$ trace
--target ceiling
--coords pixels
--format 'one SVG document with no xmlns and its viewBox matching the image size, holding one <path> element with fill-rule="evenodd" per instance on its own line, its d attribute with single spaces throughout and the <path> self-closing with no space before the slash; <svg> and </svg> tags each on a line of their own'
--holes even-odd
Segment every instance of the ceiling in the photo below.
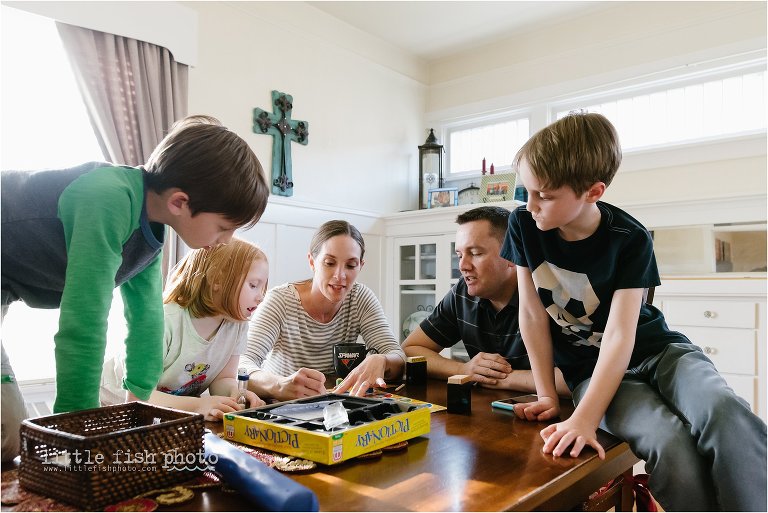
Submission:
<svg viewBox="0 0 768 513">
<path fill-rule="evenodd" d="M 587 13 L 610 7 L 611 2 L 565 1 L 470 1 L 309 1 L 310 5 L 364 32 L 377 37 L 415 56 L 429 61 L 439 59 L 464 50 L 484 45 L 547 25 L 568 20 Z"/>
</svg>

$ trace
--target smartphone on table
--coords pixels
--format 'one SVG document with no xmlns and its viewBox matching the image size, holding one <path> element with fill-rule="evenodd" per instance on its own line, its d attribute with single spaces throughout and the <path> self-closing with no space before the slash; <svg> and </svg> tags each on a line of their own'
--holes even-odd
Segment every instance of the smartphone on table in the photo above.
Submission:
<svg viewBox="0 0 768 513">
<path fill-rule="evenodd" d="M 514 409 L 514 404 L 534 402 L 538 400 L 537 394 L 528 394 L 524 395 L 492 401 L 491 406 L 495 408 L 503 409 L 513 411 Z"/>
</svg>

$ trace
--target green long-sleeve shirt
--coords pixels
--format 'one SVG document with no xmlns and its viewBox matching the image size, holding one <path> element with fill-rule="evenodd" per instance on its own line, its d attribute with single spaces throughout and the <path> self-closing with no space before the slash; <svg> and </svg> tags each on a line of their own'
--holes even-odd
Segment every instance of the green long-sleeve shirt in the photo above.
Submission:
<svg viewBox="0 0 768 513">
<path fill-rule="evenodd" d="M 55 337 L 57 395 L 54 410 L 60 412 L 99 406 L 99 387 L 106 342 L 107 321 L 114 287 L 120 286 L 128 329 L 126 341 L 126 372 L 125 387 L 141 399 L 147 399 L 162 373 L 162 340 L 163 332 L 162 283 L 159 255 L 162 247 L 164 226 L 147 221 L 143 173 L 141 169 L 90 163 L 66 170 L 24 171 L 3 171 L 2 176 L 2 282 L 3 302 L 20 299 L 33 307 L 51 308 L 60 307 L 59 330 Z"/>
</svg>

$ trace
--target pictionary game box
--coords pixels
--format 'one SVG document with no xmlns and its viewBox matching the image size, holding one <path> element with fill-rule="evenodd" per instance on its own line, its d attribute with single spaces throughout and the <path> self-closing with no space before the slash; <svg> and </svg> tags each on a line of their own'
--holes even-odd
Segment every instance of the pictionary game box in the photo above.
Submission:
<svg viewBox="0 0 768 513">
<path fill-rule="evenodd" d="M 430 429 L 430 404 L 414 404 L 390 398 L 380 399 L 329 393 L 314 397 L 282 402 L 232 413 L 225 414 L 223 423 L 225 439 L 329 465 L 336 464 L 363 454 L 428 433 Z M 326 428 L 328 412 L 340 410 L 340 406 L 333 403 L 341 403 L 349 421 L 335 427 Z"/>
</svg>

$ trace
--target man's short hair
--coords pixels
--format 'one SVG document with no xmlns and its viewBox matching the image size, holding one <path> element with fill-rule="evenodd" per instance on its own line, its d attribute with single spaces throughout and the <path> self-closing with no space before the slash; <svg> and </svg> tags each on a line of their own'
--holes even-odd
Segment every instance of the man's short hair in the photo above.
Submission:
<svg viewBox="0 0 768 513">
<path fill-rule="evenodd" d="M 482 206 L 467 211 L 457 216 L 456 223 L 460 225 L 471 222 L 484 220 L 489 222 L 491 226 L 491 231 L 493 235 L 497 237 L 500 241 L 504 238 L 507 228 L 510 211 L 505 208 L 497 206 Z"/>
<path fill-rule="evenodd" d="M 551 190 L 568 185 L 577 195 L 584 194 L 595 182 L 603 182 L 607 187 L 611 182 L 620 165 L 622 158 L 621 147 L 616 129 L 605 116 L 596 113 L 580 112 L 572 112 L 537 132 L 520 149 L 513 160 L 513 168 L 517 168 L 521 160 L 525 159 L 533 173 L 543 188 Z"/>
</svg>

